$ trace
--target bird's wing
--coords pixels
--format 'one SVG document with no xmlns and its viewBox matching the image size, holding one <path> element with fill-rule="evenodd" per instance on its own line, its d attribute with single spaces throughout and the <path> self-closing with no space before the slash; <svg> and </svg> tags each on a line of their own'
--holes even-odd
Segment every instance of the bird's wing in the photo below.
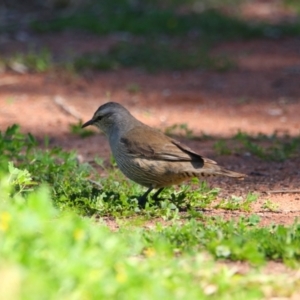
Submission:
<svg viewBox="0 0 300 300">
<path fill-rule="evenodd" d="M 204 162 L 204 159 L 198 154 L 186 146 L 175 140 L 170 138 L 159 131 L 147 126 L 143 127 L 136 127 L 129 131 L 126 136 L 121 139 L 122 146 L 126 149 L 127 153 L 141 158 L 147 158 L 155 160 L 178 161 L 191 161 Z"/>
</svg>

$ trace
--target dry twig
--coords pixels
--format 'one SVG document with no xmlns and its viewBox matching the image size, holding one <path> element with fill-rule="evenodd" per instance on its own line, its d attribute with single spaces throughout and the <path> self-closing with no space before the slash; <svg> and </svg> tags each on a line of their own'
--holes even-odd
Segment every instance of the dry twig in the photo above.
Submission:
<svg viewBox="0 0 300 300">
<path fill-rule="evenodd" d="M 54 102 L 67 114 L 72 116 L 78 120 L 80 120 L 82 119 L 80 115 L 79 115 L 75 109 L 67 105 L 65 100 L 60 96 L 55 96 L 54 98 Z"/>
<path fill-rule="evenodd" d="M 273 190 L 265 191 L 265 193 L 270 194 L 285 193 L 300 193 L 300 189 L 284 189 L 280 190 Z"/>
</svg>

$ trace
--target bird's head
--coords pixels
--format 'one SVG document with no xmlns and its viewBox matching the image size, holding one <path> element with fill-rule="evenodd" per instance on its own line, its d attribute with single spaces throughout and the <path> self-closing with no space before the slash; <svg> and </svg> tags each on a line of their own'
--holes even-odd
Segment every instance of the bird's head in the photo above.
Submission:
<svg viewBox="0 0 300 300">
<path fill-rule="evenodd" d="M 121 130 L 127 128 L 130 124 L 136 122 L 134 121 L 138 121 L 130 114 L 128 110 L 121 105 L 115 102 L 109 102 L 100 106 L 94 114 L 91 120 L 88 121 L 82 125 L 82 129 L 90 125 L 94 125 L 101 130 L 108 136 L 115 130 Z"/>
</svg>

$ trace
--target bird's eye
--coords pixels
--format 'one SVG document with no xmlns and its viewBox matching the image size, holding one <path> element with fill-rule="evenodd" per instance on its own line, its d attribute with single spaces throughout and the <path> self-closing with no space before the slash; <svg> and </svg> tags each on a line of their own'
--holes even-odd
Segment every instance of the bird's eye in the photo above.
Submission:
<svg viewBox="0 0 300 300">
<path fill-rule="evenodd" d="M 107 113 L 105 114 L 99 115 L 95 117 L 95 121 L 100 121 L 104 119 L 106 120 L 108 118 L 113 114 L 111 113 Z"/>
</svg>

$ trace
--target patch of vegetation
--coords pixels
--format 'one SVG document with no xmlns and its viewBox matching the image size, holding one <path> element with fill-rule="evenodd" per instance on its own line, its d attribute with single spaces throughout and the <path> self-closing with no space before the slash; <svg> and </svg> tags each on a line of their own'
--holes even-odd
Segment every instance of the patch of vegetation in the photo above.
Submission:
<svg viewBox="0 0 300 300">
<path fill-rule="evenodd" d="M 165 129 L 165 134 L 173 136 L 172 135 L 182 136 L 188 138 L 192 138 L 193 136 L 193 130 L 189 128 L 187 124 L 186 123 L 183 123 L 179 124 L 175 124 L 170 126 Z"/>
<path fill-rule="evenodd" d="M 210 206 L 211 203 L 215 200 L 220 190 L 216 188 L 212 189 L 204 182 L 200 182 L 198 178 L 194 178 L 190 180 L 189 184 L 182 184 L 180 187 L 180 192 L 177 192 L 172 188 L 165 189 L 162 193 L 162 197 L 168 199 L 178 207 L 179 209 L 184 211 L 187 210 L 191 213 L 195 213 L 200 210 L 204 209 Z"/>
<path fill-rule="evenodd" d="M 219 140 L 215 142 L 213 146 L 214 148 L 214 149 L 218 155 L 228 155 L 232 154 L 232 151 L 226 142 L 227 141 L 221 140 Z"/>
<path fill-rule="evenodd" d="M 255 137 L 250 136 L 247 134 L 242 132 L 238 132 L 234 138 L 242 144 L 245 150 L 258 157 L 266 160 L 275 161 L 283 161 L 291 157 L 299 152 L 300 148 L 300 136 L 292 137 L 288 136 L 280 137 L 275 132 L 273 135 L 269 136 L 262 134 L 260 134 Z M 265 142 L 267 146 L 263 145 Z M 267 144 L 271 144 L 270 146 Z"/>
<path fill-rule="evenodd" d="M 293 9 L 294 10 L 300 15 L 300 4 L 298 0 L 285 0 L 283 1 L 286 6 Z"/>
<path fill-rule="evenodd" d="M 17 125 L 13 125 L 7 129 L 5 133 L 0 133 L 0 139 L 1 165 L 4 171 L 7 170 L 6 163 L 11 160 L 19 169 L 25 169 L 31 174 L 33 181 L 40 184 L 45 183 L 50 184 L 53 198 L 56 205 L 61 208 L 70 207 L 79 211 L 85 214 L 89 214 L 93 212 L 92 206 L 89 204 L 93 196 L 97 191 L 87 179 L 88 176 L 92 175 L 96 176 L 98 174 L 87 164 L 79 164 L 76 153 L 74 152 L 65 152 L 58 148 L 43 150 L 37 148 L 37 143 L 34 137 L 30 134 L 26 135 L 21 134 Z"/>
<path fill-rule="evenodd" d="M 251 136 L 246 133 L 242 132 L 238 132 L 233 138 L 232 146 L 228 146 L 228 142 L 222 139 L 215 142 L 214 147 L 215 151 L 220 155 L 228 155 L 234 153 L 232 152 L 241 153 L 246 152 L 250 154 L 254 155 L 264 160 L 271 161 L 283 161 L 287 159 L 291 158 L 298 154 L 300 149 L 300 136 L 296 136 L 292 137 L 287 135 L 283 136 L 280 136 L 276 133 L 271 135 L 259 134 L 255 136 Z"/>
<path fill-rule="evenodd" d="M 200 35 L 202 38 L 215 39 L 224 39 L 242 37 L 255 37 L 264 35 L 263 27 L 258 25 L 256 26 L 250 25 L 243 21 L 231 16 L 227 16 L 216 10 L 205 10 L 200 13 L 194 13 L 180 14 L 176 13 L 176 9 L 166 8 L 164 9 L 157 6 L 150 9 L 142 4 L 138 7 L 133 7 L 128 3 L 123 6 L 112 4 L 104 4 L 96 10 L 94 8 L 85 10 L 69 16 L 55 18 L 50 21 L 40 21 L 32 23 L 32 28 L 38 32 L 57 31 L 73 28 L 76 29 L 83 29 L 98 34 L 106 34 L 114 32 L 126 32 L 135 35 L 147 36 L 160 35 L 171 35 L 184 36 L 192 32 L 196 35 Z"/>
<path fill-rule="evenodd" d="M 141 86 L 139 84 L 132 82 L 134 83 L 131 83 L 126 86 L 126 91 L 127 89 L 128 93 L 132 94 L 136 94 L 140 92 L 141 90 Z"/>
<path fill-rule="evenodd" d="M 278 212 L 279 210 L 279 205 L 275 203 L 268 199 L 269 200 L 267 200 L 262 204 L 261 208 L 264 210 L 274 212 Z"/>
<path fill-rule="evenodd" d="M 177 70 L 201 68 L 207 68 L 222 71 L 232 68 L 235 64 L 230 60 L 224 56 L 214 57 L 210 56 L 207 49 L 203 47 L 192 49 L 184 49 L 184 47 L 173 47 L 170 43 L 151 40 L 137 43 L 127 42 L 120 42 L 114 46 L 106 53 L 93 53 L 85 54 L 75 60 L 74 65 L 75 69 L 80 71 L 86 69 L 107 70 L 130 67 L 141 67 L 151 72 L 161 70 Z"/>
<path fill-rule="evenodd" d="M 58 15 L 47 21 L 43 20 L 33 22 L 31 27 L 38 32 L 59 31 L 66 29 L 81 29 L 101 35 L 116 32 L 125 32 L 133 35 L 148 36 L 163 35 L 184 36 L 189 35 L 202 37 L 200 39 L 221 40 L 235 38 L 246 38 L 266 36 L 279 36 L 285 34 L 298 34 L 300 31 L 300 24 L 254 24 L 248 23 L 240 19 L 235 15 L 226 15 L 217 9 L 210 9 L 211 6 L 217 7 L 215 0 L 212 6 L 211 3 L 201 3 L 203 7 L 198 11 L 191 8 L 196 5 L 191 3 L 186 3 L 185 7 L 186 13 L 178 13 L 182 4 L 181 2 L 173 3 L 170 2 L 166 3 L 146 1 L 137 3 L 130 1 L 120 1 L 114 2 L 98 1 L 81 9 L 65 15 Z M 229 4 L 222 1 L 221 5 L 225 6 Z"/>
<path fill-rule="evenodd" d="M 258 195 L 250 193 L 244 198 L 233 195 L 228 199 L 224 199 L 219 203 L 214 207 L 228 210 L 237 210 L 249 212 L 251 211 L 251 204 L 257 200 L 258 196 Z"/>
<path fill-rule="evenodd" d="M 173 226 L 164 227 L 156 233 L 152 232 L 145 232 L 146 240 L 149 241 L 151 246 L 159 243 L 160 240 L 166 240 L 173 245 L 173 249 L 176 249 L 180 253 L 188 252 L 189 253 L 195 253 L 204 249 L 208 251 L 217 258 L 224 258 L 234 260 L 245 260 L 255 264 L 259 264 L 264 263 L 266 259 L 276 260 L 277 259 L 284 260 L 288 263 L 295 263 L 300 259 L 298 246 L 300 235 L 300 229 L 299 225 L 295 224 L 289 227 L 278 225 L 262 228 L 258 226 L 259 218 L 252 216 L 248 218 L 241 218 L 238 220 L 225 221 L 218 218 L 204 218 L 204 222 L 198 222 L 193 219 L 183 225 L 174 224 Z"/>
<path fill-rule="evenodd" d="M 147 41 L 136 43 L 124 42 L 120 42 L 110 48 L 107 53 L 86 53 L 67 62 L 55 62 L 49 50 L 45 49 L 41 51 L 30 51 L 27 53 L 16 53 L 0 61 L 0 67 L 10 69 L 19 73 L 36 72 L 45 72 L 51 70 L 65 70 L 71 72 L 78 72 L 86 70 L 114 70 L 120 68 L 130 68 L 135 67 L 142 68 L 150 72 L 155 72 L 161 70 L 179 70 L 203 68 L 211 69 L 219 71 L 225 71 L 234 67 L 235 65 L 233 61 L 224 56 L 211 56 L 208 49 L 204 47 L 194 47 L 187 50 L 182 46 L 174 47 L 167 43 L 147 40 Z M 126 88 L 131 93 L 135 93 L 139 91 L 139 87 L 133 85 Z"/>
<path fill-rule="evenodd" d="M 30 51 L 27 53 L 15 53 L 10 57 L 2 60 L 2 65 L 6 68 L 13 70 L 20 73 L 25 73 L 30 71 L 39 72 L 43 72 L 47 71 L 52 68 L 53 65 L 51 53 L 46 49 L 39 51 Z"/>
</svg>

